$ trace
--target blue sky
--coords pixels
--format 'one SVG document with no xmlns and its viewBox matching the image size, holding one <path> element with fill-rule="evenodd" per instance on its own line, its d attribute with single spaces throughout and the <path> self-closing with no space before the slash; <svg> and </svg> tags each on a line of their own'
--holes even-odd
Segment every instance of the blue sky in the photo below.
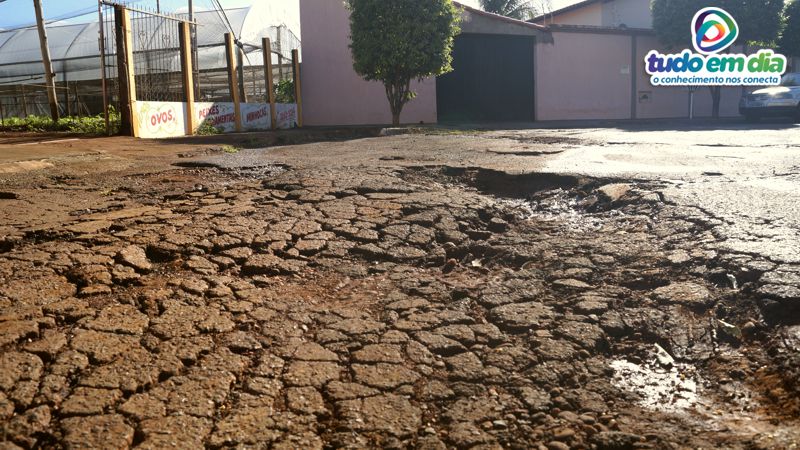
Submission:
<svg viewBox="0 0 800 450">
<path fill-rule="evenodd" d="M 92 20 L 94 16 L 88 16 L 96 11 L 97 0 L 42 0 L 45 20 L 60 19 L 76 13 L 86 13 L 87 17 L 78 19 L 69 19 L 73 21 L 77 20 L 83 22 Z M 7 0 L 0 4 L 0 28 L 12 28 L 31 24 L 35 22 L 32 0 Z M 188 0 L 160 0 L 162 11 L 174 11 L 180 8 L 186 8 Z M 250 4 L 255 0 L 219 0 L 224 8 L 245 6 Z M 196 9 L 210 9 L 211 0 L 194 0 Z M 578 0 L 552 0 L 553 8 L 557 9 L 577 1 Z M 132 3 L 153 7 L 156 5 L 156 0 L 139 0 Z M 477 6 L 479 0 L 462 0 L 463 3 Z M 282 2 L 286 0 L 256 0 L 260 1 Z"/>
<path fill-rule="evenodd" d="M 0 28 L 11 28 L 35 23 L 35 18 L 32 0 L 7 0 L 0 4 Z M 43 10 L 45 19 L 61 18 L 65 16 L 83 12 L 96 15 L 97 7 L 97 0 L 42 0 Z M 188 4 L 187 0 L 160 0 L 162 11 L 174 11 L 180 8 L 186 9 Z M 254 0 L 219 0 L 224 7 L 237 7 L 251 4 Z M 211 9 L 211 0 L 194 0 L 195 9 Z M 130 3 L 142 5 L 154 8 L 157 0 L 139 0 Z M 79 21 L 85 22 L 94 18 L 94 16 L 88 16 Z M 282 0 L 258 0 L 262 1 L 284 1 Z"/>
</svg>

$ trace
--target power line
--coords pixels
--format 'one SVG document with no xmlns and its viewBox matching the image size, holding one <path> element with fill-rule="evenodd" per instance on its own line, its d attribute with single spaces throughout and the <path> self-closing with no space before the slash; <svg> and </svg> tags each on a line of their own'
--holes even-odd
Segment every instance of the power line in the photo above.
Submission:
<svg viewBox="0 0 800 450">
<path fill-rule="evenodd" d="M 56 16 L 45 19 L 45 25 L 51 25 L 57 22 L 90 15 L 96 13 L 97 8 L 94 6 L 72 11 Z M 9 32 L 36 28 L 36 22 L 22 25 L 18 25 L 13 28 L 2 29 L 0 32 Z M 144 0 L 119 0 L 119 3 L 129 4 L 140 2 Z M 0 0 L 1 4 L 7 0 Z"/>
<path fill-rule="evenodd" d="M 212 0 L 212 4 L 220 17 L 226 23 L 227 27 L 232 34 L 238 39 L 241 36 L 237 37 L 235 31 L 232 26 L 223 7 L 220 4 L 219 0 Z"/>
</svg>

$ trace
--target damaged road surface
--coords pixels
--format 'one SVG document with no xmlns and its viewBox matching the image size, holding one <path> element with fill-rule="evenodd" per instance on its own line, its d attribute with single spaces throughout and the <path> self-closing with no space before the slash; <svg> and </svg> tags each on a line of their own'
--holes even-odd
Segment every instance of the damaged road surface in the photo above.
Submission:
<svg viewBox="0 0 800 450">
<path fill-rule="evenodd" d="M 33 171 L 4 174 L 0 191 L 14 193 L 0 199 L 0 414 L 3 448 L 522 448 L 561 449 L 796 448 L 800 440 L 800 326 L 800 268 L 798 260 L 722 244 L 720 217 L 671 199 L 665 182 L 655 177 L 598 175 L 542 168 L 599 139 L 527 139 L 523 133 L 511 135 L 412 135 L 226 153 L 200 152 L 195 159 L 110 152 Z"/>
</svg>

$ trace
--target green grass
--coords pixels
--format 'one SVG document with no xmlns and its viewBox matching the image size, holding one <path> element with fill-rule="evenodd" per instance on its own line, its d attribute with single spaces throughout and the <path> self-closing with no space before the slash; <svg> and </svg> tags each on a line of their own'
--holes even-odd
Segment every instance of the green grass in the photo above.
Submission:
<svg viewBox="0 0 800 450">
<path fill-rule="evenodd" d="M 216 135 L 220 134 L 223 132 L 206 121 L 200 124 L 197 130 L 197 135 L 203 136 Z"/>
<path fill-rule="evenodd" d="M 241 149 L 238 148 L 231 145 L 224 145 L 220 148 L 224 153 L 233 154 L 238 153 Z"/>
<path fill-rule="evenodd" d="M 4 131 L 27 132 L 65 132 L 81 134 L 98 135 L 106 135 L 104 115 L 100 115 L 85 117 L 68 117 L 60 118 L 57 122 L 53 122 L 50 117 L 32 115 L 25 118 L 21 118 L 13 117 L 0 121 L 0 130 Z M 118 134 L 121 119 L 119 114 L 112 109 L 110 112 L 110 121 L 112 134 Z"/>
</svg>

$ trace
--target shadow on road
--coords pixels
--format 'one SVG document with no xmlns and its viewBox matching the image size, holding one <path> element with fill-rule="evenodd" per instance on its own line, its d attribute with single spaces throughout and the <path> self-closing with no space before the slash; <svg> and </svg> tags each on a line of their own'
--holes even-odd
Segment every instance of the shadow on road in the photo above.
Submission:
<svg viewBox="0 0 800 450">
<path fill-rule="evenodd" d="M 800 128 L 800 124 L 795 123 L 791 118 L 776 118 L 764 119 L 757 123 L 748 123 L 742 118 L 707 119 L 658 119 L 636 120 L 587 120 L 532 122 L 516 123 L 440 124 L 441 127 L 459 130 L 522 130 L 545 129 L 579 129 L 612 128 L 633 132 L 648 131 L 725 130 L 745 130 L 749 129 L 758 130 L 780 130 L 796 128 Z"/>
</svg>

